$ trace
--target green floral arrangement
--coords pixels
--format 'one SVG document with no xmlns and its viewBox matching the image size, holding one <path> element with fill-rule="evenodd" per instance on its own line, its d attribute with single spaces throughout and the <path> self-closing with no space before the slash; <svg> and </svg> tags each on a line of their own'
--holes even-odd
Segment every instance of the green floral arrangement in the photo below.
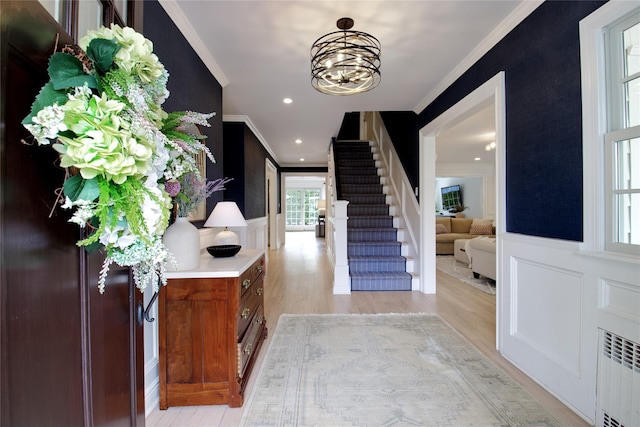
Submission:
<svg viewBox="0 0 640 427">
<path fill-rule="evenodd" d="M 164 185 L 189 173 L 198 174 L 195 156 L 203 151 L 212 162 L 214 158 L 203 142 L 204 136 L 188 133 L 195 125 L 209 126 L 208 119 L 214 115 L 189 112 L 166 113 L 161 107 L 169 94 L 167 87 L 168 73 L 153 52 L 153 43 L 131 28 L 114 25 L 89 32 L 76 46 L 66 46 L 50 58 L 48 68 L 50 80 L 40 91 L 29 114 L 22 122 L 40 145 L 50 145 L 60 154 L 60 166 L 68 169 L 63 186 L 64 208 L 73 210 L 70 221 L 88 229 L 88 236 L 76 243 L 90 250 L 105 248 L 106 256 L 99 278 L 99 291 L 103 292 L 110 265 L 131 266 L 136 287 L 142 291 L 149 282 L 158 290 L 158 280 L 166 285 L 165 266 L 170 256 L 162 242 L 162 236 L 168 225 L 173 203 Z"/>
</svg>

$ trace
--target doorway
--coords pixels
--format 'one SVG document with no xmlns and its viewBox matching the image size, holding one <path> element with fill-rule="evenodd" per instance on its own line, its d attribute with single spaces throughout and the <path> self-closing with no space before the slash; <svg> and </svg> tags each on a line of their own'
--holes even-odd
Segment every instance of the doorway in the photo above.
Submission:
<svg viewBox="0 0 640 427">
<path fill-rule="evenodd" d="M 281 200 L 283 223 L 283 229 L 285 232 L 296 231 L 311 231 L 315 230 L 319 220 L 319 210 L 326 198 L 327 192 L 326 186 L 327 176 L 324 174 L 299 172 L 301 173 L 283 173 L 282 176 L 283 187 L 281 196 Z"/>
<path fill-rule="evenodd" d="M 320 188 L 288 188 L 285 195 L 286 203 L 286 231 L 313 231 L 318 223 L 318 202 L 320 199 Z"/>
<path fill-rule="evenodd" d="M 505 81 L 504 72 L 500 72 L 420 130 L 420 182 L 422 190 L 421 211 L 422 248 L 421 253 L 421 271 L 424 278 L 421 283 L 421 291 L 427 293 L 436 293 L 435 270 L 435 212 L 433 208 L 436 202 L 435 189 L 437 172 L 436 159 L 436 150 L 437 136 L 445 130 L 488 107 L 493 105 L 495 136 L 495 180 L 494 189 L 496 197 L 494 223 L 496 227 L 496 282 L 500 284 L 509 278 L 502 278 L 500 272 L 501 253 L 500 240 L 500 233 L 506 229 L 503 221 L 506 202 L 505 197 L 505 182 L 504 178 L 505 164 L 504 146 L 505 142 Z M 496 348 L 500 349 L 501 345 L 499 330 L 501 316 L 500 311 L 500 302 L 501 294 L 499 285 L 496 291 L 496 329 Z"/>
</svg>

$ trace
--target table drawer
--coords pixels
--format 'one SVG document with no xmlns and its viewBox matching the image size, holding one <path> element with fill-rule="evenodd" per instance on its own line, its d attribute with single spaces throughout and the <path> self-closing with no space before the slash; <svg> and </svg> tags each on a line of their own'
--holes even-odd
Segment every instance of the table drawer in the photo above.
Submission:
<svg viewBox="0 0 640 427">
<path fill-rule="evenodd" d="M 256 312 L 243 338 L 237 345 L 237 356 L 238 362 L 237 366 L 238 370 L 237 373 L 239 378 L 242 378 L 246 369 L 247 364 L 253 355 L 254 351 L 258 348 L 259 341 L 262 337 L 263 331 L 266 325 L 266 320 L 264 316 L 264 308 L 261 303 L 257 308 Z"/>
<path fill-rule="evenodd" d="M 263 300 L 262 295 L 262 281 L 261 281 L 250 288 L 250 290 L 243 295 L 242 304 L 241 304 L 237 314 L 238 336 L 238 340 L 241 340 L 244 336 L 248 326 L 255 315 L 258 308 L 262 303 Z"/>
<path fill-rule="evenodd" d="M 264 256 L 258 260 L 241 275 L 239 282 L 240 289 L 239 290 L 239 295 L 244 294 L 251 286 L 255 282 L 262 276 L 264 269 Z"/>
</svg>

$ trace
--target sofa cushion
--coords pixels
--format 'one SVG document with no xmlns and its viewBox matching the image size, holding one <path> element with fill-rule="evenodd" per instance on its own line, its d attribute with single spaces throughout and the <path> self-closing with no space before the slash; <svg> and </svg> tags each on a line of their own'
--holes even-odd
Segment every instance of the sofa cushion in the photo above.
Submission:
<svg viewBox="0 0 640 427">
<path fill-rule="evenodd" d="M 451 233 L 461 233 L 468 234 L 473 220 L 472 218 L 451 218 Z"/>
<path fill-rule="evenodd" d="M 493 228 L 492 224 L 488 223 L 489 224 L 472 224 L 470 230 L 469 234 L 474 235 L 491 235 L 493 232 Z"/>
<path fill-rule="evenodd" d="M 436 224 L 435 227 L 435 233 L 438 234 L 448 233 L 448 231 L 444 224 Z"/>
<path fill-rule="evenodd" d="M 449 242 L 453 243 L 455 240 L 460 239 L 470 239 L 476 237 L 471 235 L 467 233 L 445 233 L 441 234 L 438 234 L 434 237 L 436 237 L 436 243 L 441 242 Z"/>
<path fill-rule="evenodd" d="M 436 224 L 441 224 L 445 227 L 446 231 L 447 232 L 451 232 L 451 218 L 449 217 L 437 217 L 435 218 Z"/>
<path fill-rule="evenodd" d="M 488 224 L 493 225 L 493 219 L 489 219 L 473 218 L 472 225 L 484 225 Z"/>
</svg>

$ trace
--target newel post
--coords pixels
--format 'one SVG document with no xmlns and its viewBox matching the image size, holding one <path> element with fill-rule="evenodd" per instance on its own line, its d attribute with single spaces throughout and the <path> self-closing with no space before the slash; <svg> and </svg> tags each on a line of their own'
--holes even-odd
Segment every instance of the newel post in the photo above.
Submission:
<svg viewBox="0 0 640 427">
<path fill-rule="evenodd" d="M 338 200 L 333 203 L 334 221 L 334 244 L 335 258 L 334 279 L 333 294 L 350 294 L 351 290 L 347 252 L 347 206 L 349 202 L 345 200 Z"/>
</svg>

